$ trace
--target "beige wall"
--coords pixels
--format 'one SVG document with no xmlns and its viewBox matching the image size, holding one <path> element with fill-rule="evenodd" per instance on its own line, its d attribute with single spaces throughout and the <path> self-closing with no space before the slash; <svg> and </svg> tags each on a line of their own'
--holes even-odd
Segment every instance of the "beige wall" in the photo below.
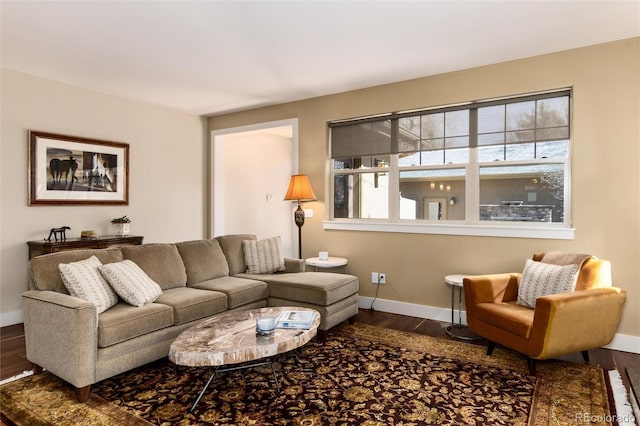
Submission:
<svg viewBox="0 0 640 426">
<path fill-rule="evenodd" d="M 206 233 L 206 167 L 205 121 L 200 117 L 52 81 L 9 70 L 3 69 L 0 76 L 1 104 L 0 179 L 0 324 L 5 325 L 22 322 L 20 293 L 26 290 L 27 250 L 26 241 L 46 238 L 50 228 L 67 225 L 72 228 L 67 236 L 78 237 L 81 230 L 94 229 L 100 234 L 109 234 L 109 219 L 126 214 L 132 218 L 131 233 L 145 236 L 145 242 L 161 242 L 203 238 Z M 27 133 L 28 129 L 130 143 L 130 202 L 128 206 L 27 206 Z"/>
<path fill-rule="evenodd" d="M 639 148 L 640 38 L 616 42 L 360 90 L 210 118 L 208 130 L 213 130 L 297 117 L 299 121 L 299 171 L 310 176 L 318 201 L 304 206 L 314 209 L 314 217 L 306 221 L 304 227 L 304 257 L 315 256 L 319 250 L 327 250 L 333 255 L 349 257 L 349 270 L 361 279 L 361 295 L 373 297 L 376 286 L 369 284 L 371 271 L 386 272 L 388 284 L 380 289 L 379 298 L 443 308 L 450 306 L 450 292 L 443 282 L 444 275 L 456 273 L 484 273 L 522 270 L 525 259 L 534 252 L 556 250 L 587 252 L 612 261 L 614 282 L 628 291 L 628 299 L 618 332 L 623 335 L 640 336 L 640 152 Z M 526 93 L 570 86 L 574 88 L 573 111 L 573 224 L 576 229 L 575 240 L 557 240 L 406 234 L 323 230 L 327 189 L 328 132 L 326 122 L 330 120 Z"/>
</svg>

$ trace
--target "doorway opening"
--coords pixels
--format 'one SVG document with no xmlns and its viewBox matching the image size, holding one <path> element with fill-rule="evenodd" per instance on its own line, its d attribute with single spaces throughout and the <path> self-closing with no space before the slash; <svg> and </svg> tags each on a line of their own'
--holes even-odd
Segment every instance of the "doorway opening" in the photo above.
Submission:
<svg viewBox="0 0 640 426">
<path fill-rule="evenodd" d="M 281 236 L 283 256 L 292 257 L 297 246 L 292 203 L 283 200 L 291 175 L 298 172 L 298 119 L 290 119 L 212 131 L 211 135 L 210 184 L 210 237 L 222 235 L 245 233 L 254 234 L 260 239 L 275 236 Z"/>
</svg>

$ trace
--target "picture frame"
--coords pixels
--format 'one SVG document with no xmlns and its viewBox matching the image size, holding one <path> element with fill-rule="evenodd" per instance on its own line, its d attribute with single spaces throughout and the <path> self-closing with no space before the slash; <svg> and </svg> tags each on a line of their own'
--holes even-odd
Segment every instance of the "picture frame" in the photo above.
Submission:
<svg viewBox="0 0 640 426">
<path fill-rule="evenodd" d="M 108 141 L 29 130 L 28 162 L 29 198 L 29 205 L 129 205 L 129 144 L 125 143 Z"/>
</svg>

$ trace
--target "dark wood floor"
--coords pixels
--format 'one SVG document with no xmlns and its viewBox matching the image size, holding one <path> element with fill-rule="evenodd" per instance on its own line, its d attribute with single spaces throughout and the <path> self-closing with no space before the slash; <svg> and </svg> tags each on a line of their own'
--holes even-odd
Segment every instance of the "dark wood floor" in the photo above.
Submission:
<svg viewBox="0 0 640 426">
<path fill-rule="evenodd" d="M 425 319 L 376 311 L 360 310 L 356 322 L 382 327 L 412 332 L 437 337 L 450 338 L 445 332 L 445 328 L 450 324 Z M 0 328 L 0 381 L 32 368 L 26 358 L 23 324 L 18 324 Z M 596 365 L 608 370 L 617 369 L 621 376 L 628 391 L 630 386 L 628 377 L 626 373 L 626 368 L 640 368 L 640 354 L 635 354 L 605 349 L 598 349 L 589 352 L 591 365 Z M 582 363 L 582 356 L 578 353 L 560 358 L 566 361 L 578 363 Z M 468 344 L 478 344 L 486 346 L 486 342 L 481 341 Z M 523 364 L 527 362 L 523 356 Z"/>
</svg>

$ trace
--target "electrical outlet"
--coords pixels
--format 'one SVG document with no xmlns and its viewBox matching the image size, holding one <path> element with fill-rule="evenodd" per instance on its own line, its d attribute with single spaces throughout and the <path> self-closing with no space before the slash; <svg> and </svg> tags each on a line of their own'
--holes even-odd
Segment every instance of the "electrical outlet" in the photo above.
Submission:
<svg viewBox="0 0 640 426">
<path fill-rule="evenodd" d="M 386 284 L 386 274 L 382 273 L 374 272 L 372 272 L 371 277 L 371 283 L 376 285 L 381 284 Z"/>
</svg>

